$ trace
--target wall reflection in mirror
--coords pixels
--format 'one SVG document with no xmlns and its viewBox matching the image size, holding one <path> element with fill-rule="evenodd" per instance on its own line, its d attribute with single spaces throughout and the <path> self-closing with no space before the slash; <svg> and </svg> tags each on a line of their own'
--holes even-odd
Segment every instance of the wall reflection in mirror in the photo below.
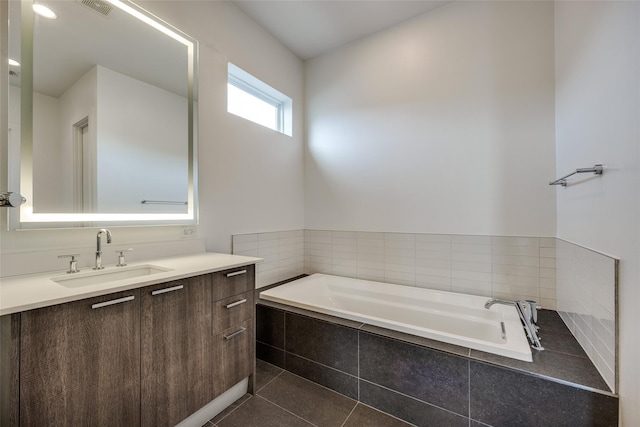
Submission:
<svg viewBox="0 0 640 427">
<path fill-rule="evenodd" d="M 195 41 L 146 13 L 130 2 L 85 0 L 37 2 L 50 8 L 56 16 L 53 20 L 33 12 L 32 1 L 12 0 L 10 4 L 9 55 L 15 62 L 10 68 L 9 103 L 9 134 L 10 178 L 14 185 L 19 181 L 21 192 L 28 200 L 21 212 L 21 221 L 66 221 L 60 214 L 83 214 L 82 221 L 101 221 L 107 214 L 137 220 L 136 214 L 164 214 L 157 217 L 139 215 L 139 219 L 161 219 L 194 217 L 194 123 Z M 86 214 L 102 214 L 92 218 Z M 82 218 L 75 215 L 69 221 Z"/>
</svg>

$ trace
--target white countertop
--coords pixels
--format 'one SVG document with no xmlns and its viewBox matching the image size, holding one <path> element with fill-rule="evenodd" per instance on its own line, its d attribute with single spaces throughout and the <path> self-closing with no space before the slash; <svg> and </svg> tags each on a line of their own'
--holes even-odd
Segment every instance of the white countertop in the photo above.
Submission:
<svg viewBox="0 0 640 427">
<path fill-rule="evenodd" d="M 63 286 L 50 279 L 54 277 L 65 276 L 73 278 L 97 273 L 89 268 L 83 269 L 80 273 L 72 274 L 66 274 L 64 270 L 60 270 L 51 272 L 0 278 L 0 315 L 4 315 L 83 299 L 142 287 L 179 279 L 200 275 L 261 262 L 261 258 L 215 253 L 202 253 L 193 255 L 166 258 L 129 263 L 126 268 L 131 268 L 136 266 L 153 265 L 169 271 L 138 277 L 115 280 L 103 283 L 74 287 Z M 119 267 L 108 265 L 101 272 L 117 271 Z"/>
</svg>

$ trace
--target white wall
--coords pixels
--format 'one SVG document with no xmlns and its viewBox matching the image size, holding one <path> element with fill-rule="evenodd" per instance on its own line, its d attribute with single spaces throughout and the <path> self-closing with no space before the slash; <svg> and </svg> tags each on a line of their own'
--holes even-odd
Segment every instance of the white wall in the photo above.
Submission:
<svg viewBox="0 0 640 427">
<path fill-rule="evenodd" d="M 448 5 L 309 61 L 307 65 L 307 91 L 308 149 L 305 156 L 305 228 L 314 229 L 508 235 L 555 236 L 555 196 L 548 184 L 555 174 L 554 147 L 554 112 L 553 4 L 549 2 L 461 2 Z"/>
<path fill-rule="evenodd" d="M 34 198 L 40 202 L 34 207 L 38 212 L 55 212 L 65 203 L 58 195 L 63 191 L 65 182 L 63 178 L 64 172 L 67 168 L 61 165 L 64 158 L 61 148 L 59 127 L 60 113 L 60 104 L 58 99 L 39 93 L 34 93 L 33 100 L 33 146 L 38 155 L 33 157 L 33 182 L 43 184 L 34 186 Z"/>
<path fill-rule="evenodd" d="M 142 205 L 141 201 L 146 200 L 187 202 L 188 196 L 188 108 L 187 98 L 105 68 L 98 65 L 97 94 L 97 187 L 97 212 L 127 213 L 132 212 L 187 212 L 187 205 Z M 122 99 L 128 99 L 125 106 Z"/>
<path fill-rule="evenodd" d="M 89 118 L 89 135 L 83 145 L 90 153 L 85 159 L 85 167 L 93 171 L 97 195 L 91 212 L 186 212 L 186 205 L 140 205 L 142 199 L 186 201 L 188 181 L 187 166 L 187 100 L 183 97 L 97 65 L 89 71 L 58 99 L 34 92 L 33 106 L 34 116 L 34 211 L 40 213 L 74 212 L 74 125 L 84 118 Z M 19 111 L 19 105 L 12 105 L 12 111 Z M 97 140 L 97 148 L 87 141 Z M 18 96 L 12 96 L 12 101 L 19 100 Z M 123 105 L 122 99 L 129 100 Z"/>
<path fill-rule="evenodd" d="M 259 231 L 272 231 L 302 228 L 304 219 L 303 186 L 303 63 L 230 2 L 176 1 L 141 1 L 140 5 L 200 41 L 199 90 L 199 180 L 200 222 L 197 235 L 206 239 L 206 249 L 212 251 L 231 252 L 231 234 Z M 289 137 L 253 124 L 226 112 L 227 61 L 231 61 L 292 98 L 294 111 L 293 137 Z M 25 231 L 15 232 L 0 231 L 0 243 L 3 254 L 54 248 L 72 248 L 95 245 L 95 229 Z M 181 227 L 166 227 L 111 228 L 117 242 L 151 242 L 179 238 Z M 0 210 L 0 222 L 6 225 L 6 210 Z M 89 260 L 83 259 L 80 263 L 89 265 Z"/>
<path fill-rule="evenodd" d="M 301 61 L 231 3 L 223 2 L 181 1 L 167 2 L 147 1 L 140 4 L 158 15 L 172 18 L 170 22 L 200 42 L 199 100 L 199 175 L 200 235 L 207 237 L 207 250 L 227 252 L 231 250 L 231 234 L 299 229 L 303 227 L 304 217 L 303 188 L 303 115 L 304 69 Z M 233 63 L 293 99 L 293 138 L 252 123 L 226 112 L 227 65 L 229 61 Z"/>
<path fill-rule="evenodd" d="M 60 111 L 56 128 L 58 140 L 56 161 L 49 164 L 55 170 L 47 169 L 38 177 L 34 177 L 34 195 L 33 199 L 35 212 L 49 213 L 54 212 L 74 212 L 74 189 L 73 185 L 75 173 L 74 164 L 74 125 L 87 117 L 90 123 L 96 123 L 97 86 L 97 68 L 93 67 L 61 95 L 58 102 Z M 47 191 L 49 179 L 54 179 L 61 184 L 54 191 L 49 190 L 57 200 L 42 206 L 38 195 L 38 191 Z M 44 163 L 50 160 L 42 156 L 37 145 L 38 137 L 34 134 L 34 159 L 39 156 Z M 95 126 L 90 126 L 89 131 L 95 141 Z M 36 118 L 34 118 L 34 128 L 36 128 Z"/>
<path fill-rule="evenodd" d="M 34 211 L 38 213 L 56 213 L 73 212 L 73 167 L 72 126 L 86 116 L 95 115 L 96 91 L 96 69 L 91 69 L 58 98 L 35 92 L 32 99 L 33 117 L 33 191 Z M 9 120 L 13 134 L 20 136 L 20 87 L 10 86 L 9 109 Z M 17 150 L 11 150 L 9 173 L 18 182 L 20 157 L 18 140 Z"/>
<path fill-rule="evenodd" d="M 607 166 L 603 175 L 557 191 L 558 216 L 557 221 L 558 237 L 603 252 L 620 259 L 618 294 L 619 310 L 619 392 L 621 399 L 621 423 L 625 426 L 640 426 L 640 368 L 638 361 L 640 354 L 640 312 L 637 306 L 640 299 L 640 178 L 638 167 L 640 160 L 640 2 L 555 2 L 556 69 L 557 173 L 565 174 L 578 167 L 587 167 L 599 162 Z"/>
<path fill-rule="evenodd" d="M 61 152 L 59 126 L 61 111 L 59 99 L 39 93 L 34 93 L 32 106 L 34 115 L 33 126 L 33 144 L 38 155 L 33 158 L 34 180 L 44 185 L 34 187 L 34 192 L 38 201 L 36 208 L 41 212 L 60 212 L 65 202 L 60 196 L 64 187 L 63 177 L 67 166 L 60 167 L 65 158 Z M 14 182 L 19 182 L 20 144 L 20 87 L 14 86 L 9 86 L 9 110 L 10 146 L 9 150 L 10 166 L 7 171 L 12 187 Z"/>
</svg>

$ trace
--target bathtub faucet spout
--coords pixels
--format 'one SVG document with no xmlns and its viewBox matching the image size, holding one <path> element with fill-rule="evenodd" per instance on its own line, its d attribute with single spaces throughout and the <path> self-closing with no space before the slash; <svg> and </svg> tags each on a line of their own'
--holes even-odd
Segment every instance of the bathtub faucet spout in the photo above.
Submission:
<svg viewBox="0 0 640 427">
<path fill-rule="evenodd" d="M 485 304 L 485 309 L 489 309 L 495 304 L 512 305 L 516 303 L 514 301 L 504 300 L 496 298 L 490 298 Z"/>
<path fill-rule="evenodd" d="M 537 350 L 544 350 L 540 342 L 540 339 L 538 335 L 539 327 L 536 325 L 537 321 L 537 311 L 540 307 L 538 306 L 536 301 L 528 300 L 511 301 L 495 298 L 490 298 L 485 304 L 485 309 L 490 309 L 494 304 L 513 305 L 515 306 L 528 338 L 531 343 L 533 348 Z"/>
</svg>

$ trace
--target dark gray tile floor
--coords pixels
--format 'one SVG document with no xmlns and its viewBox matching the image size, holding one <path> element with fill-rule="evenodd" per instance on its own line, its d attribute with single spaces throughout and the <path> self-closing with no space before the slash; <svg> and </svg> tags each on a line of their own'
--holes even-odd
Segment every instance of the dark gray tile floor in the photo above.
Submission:
<svg viewBox="0 0 640 427">
<path fill-rule="evenodd" d="M 295 427 L 299 426 L 336 427 L 407 427 L 412 425 L 405 422 L 293 374 L 261 360 L 257 360 L 256 385 L 256 396 L 247 394 L 202 427 Z"/>
</svg>

